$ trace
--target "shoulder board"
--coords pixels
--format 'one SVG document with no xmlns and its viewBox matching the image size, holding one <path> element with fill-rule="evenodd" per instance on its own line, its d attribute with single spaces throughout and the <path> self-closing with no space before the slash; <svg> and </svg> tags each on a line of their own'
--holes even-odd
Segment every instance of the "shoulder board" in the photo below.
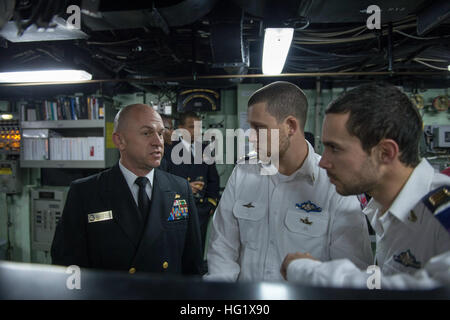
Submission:
<svg viewBox="0 0 450 320">
<path fill-rule="evenodd" d="M 429 210 L 434 213 L 441 206 L 450 202 L 450 186 L 444 185 L 430 192 L 424 197 L 423 196 L 422 201 Z"/>
<path fill-rule="evenodd" d="M 450 202 L 450 186 L 444 185 L 432 191 L 425 196 L 422 200 L 424 204 L 431 212 L 439 222 L 443 225 L 446 230 L 450 232 L 450 206 L 440 211 L 439 209 Z"/>
</svg>

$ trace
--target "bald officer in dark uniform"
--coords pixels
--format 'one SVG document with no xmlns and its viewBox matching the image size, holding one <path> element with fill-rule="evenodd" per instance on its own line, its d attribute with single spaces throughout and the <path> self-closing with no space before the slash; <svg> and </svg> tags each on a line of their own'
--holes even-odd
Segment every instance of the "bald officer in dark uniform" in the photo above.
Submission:
<svg viewBox="0 0 450 320">
<path fill-rule="evenodd" d="M 51 250 L 53 264 L 66 265 L 77 265 L 81 267 L 116 270 L 125 270 L 131 273 L 140 272 L 187 274 L 200 274 L 202 261 L 201 243 L 198 217 L 192 192 L 186 180 L 157 169 L 163 156 L 163 123 L 160 116 L 148 105 L 136 104 L 125 107 L 117 114 L 114 124 L 113 142 L 120 151 L 121 159 L 115 166 L 98 174 L 75 181 L 71 184 L 61 221 L 57 227 Z"/>
</svg>

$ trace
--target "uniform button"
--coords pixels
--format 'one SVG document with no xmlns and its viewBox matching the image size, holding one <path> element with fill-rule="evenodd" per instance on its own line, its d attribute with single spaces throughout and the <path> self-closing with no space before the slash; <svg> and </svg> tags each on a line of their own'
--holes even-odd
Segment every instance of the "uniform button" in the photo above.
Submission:
<svg viewBox="0 0 450 320">
<path fill-rule="evenodd" d="M 133 267 L 129 269 L 129 273 L 132 274 L 134 274 L 136 271 L 137 270 Z"/>
<path fill-rule="evenodd" d="M 163 269 L 167 269 L 168 267 L 168 263 L 169 262 L 165 261 L 162 266 L 163 266 Z"/>
</svg>

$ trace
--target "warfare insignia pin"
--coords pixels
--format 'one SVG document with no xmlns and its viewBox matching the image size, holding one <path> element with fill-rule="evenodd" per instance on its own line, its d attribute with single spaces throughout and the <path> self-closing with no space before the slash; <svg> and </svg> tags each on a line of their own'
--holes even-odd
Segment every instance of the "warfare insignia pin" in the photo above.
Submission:
<svg viewBox="0 0 450 320">
<path fill-rule="evenodd" d="M 313 222 L 308 219 L 308 217 L 304 218 L 301 218 L 300 221 L 305 224 L 310 225 L 313 223 Z"/>
<path fill-rule="evenodd" d="M 250 203 L 243 205 L 244 207 L 249 208 L 254 208 L 254 205 L 253 207 L 252 202 L 248 202 Z"/>
<path fill-rule="evenodd" d="M 410 249 L 407 250 L 397 255 L 394 255 L 393 260 L 407 267 L 411 267 L 416 269 L 420 269 L 421 267 L 421 262 L 417 261 L 415 257 L 410 251 Z"/>
<path fill-rule="evenodd" d="M 322 210 L 323 209 L 319 207 L 310 201 L 309 200 L 300 204 L 297 203 L 295 207 L 301 210 L 305 211 L 309 213 L 310 212 L 321 212 Z"/>
</svg>

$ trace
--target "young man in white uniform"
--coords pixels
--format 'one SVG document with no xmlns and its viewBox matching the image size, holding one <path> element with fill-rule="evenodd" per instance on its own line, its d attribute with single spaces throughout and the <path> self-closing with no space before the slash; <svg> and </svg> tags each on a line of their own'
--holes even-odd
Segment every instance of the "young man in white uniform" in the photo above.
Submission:
<svg viewBox="0 0 450 320">
<path fill-rule="evenodd" d="M 374 278 L 375 267 L 369 272 L 346 259 L 327 262 L 312 253 L 307 255 L 302 251 L 288 255 L 283 262 L 281 273 L 290 281 L 311 285 L 370 288 L 377 287 L 383 289 L 431 288 L 442 285 L 450 285 L 450 210 L 449 206 L 450 194 L 450 178 L 435 171 L 426 159 L 419 160 L 419 140 L 422 133 L 422 119 L 406 95 L 394 86 L 382 84 L 368 84 L 355 88 L 331 103 L 326 111 L 322 139 L 325 149 L 319 165 L 326 170 L 339 195 L 367 193 L 373 197 L 364 210 L 376 234 L 376 263 L 379 268 L 379 280 Z"/>
<path fill-rule="evenodd" d="M 229 281 L 244 280 L 260 281 L 265 280 L 283 280 L 279 272 L 282 260 L 291 251 L 308 251 L 323 260 L 346 258 L 361 268 L 367 267 L 373 260 L 366 222 L 356 197 L 342 197 L 336 193 L 334 186 L 330 184 L 325 171 L 318 166 L 320 158 L 303 136 L 307 110 L 307 100 L 301 89 L 289 82 L 275 82 L 260 89 L 253 94 L 248 103 L 248 120 L 252 128 L 258 132 L 262 129 L 267 129 L 267 145 L 271 146 L 271 129 L 278 129 L 279 150 L 273 150 L 257 139 L 256 134 L 250 135 L 250 141 L 256 145 L 258 155 L 265 154 L 273 158 L 278 155 L 279 163 L 278 170 L 274 170 L 274 164 L 264 164 L 260 162 L 252 164 L 238 163 L 230 177 L 213 219 L 210 242 L 207 256 L 208 272 L 204 279 Z"/>
</svg>

